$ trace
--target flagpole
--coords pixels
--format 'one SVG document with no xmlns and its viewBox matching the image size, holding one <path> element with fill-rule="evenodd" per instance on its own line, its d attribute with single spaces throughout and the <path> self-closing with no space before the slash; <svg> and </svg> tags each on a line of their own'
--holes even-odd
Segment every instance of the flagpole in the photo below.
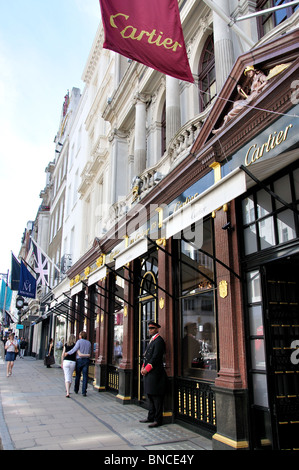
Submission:
<svg viewBox="0 0 299 470">
<path fill-rule="evenodd" d="M 32 267 L 28 264 L 24 258 L 22 258 L 22 260 L 27 267 L 30 268 L 30 269 L 36 276 L 36 273 Z"/>
<path fill-rule="evenodd" d="M 246 33 L 241 30 L 238 26 L 234 24 L 234 20 L 228 16 L 226 14 L 221 7 L 218 6 L 214 1 L 210 0 L 204 0 L 204 2 L 227 23 L 228 26 L 239 36 L 252 48 L 255 44 L 248 36 Z"/>
<path fill-rule="evenodd" d="M 31 235 L 30 238 L 32 241 L 41 252 L 49 261 L 60 274 L 61 272 L 61 271 L 56 265 L 42 249 L 32 237 Z"/>
<path fill-rule="evenodd" d="M 288 3 L 284 3 L 280 5 L 266 9 L 255 12 L 241 17 L 237 17 L 232 20 L 235 22 L 253 18 L 257 16 L 258 16 L 276 11 L 277 10 L 290 7 L 295 5 L 299 3 L 299 0 L 295 0 L 297 1 L 292 1 Z"/>
</svg>

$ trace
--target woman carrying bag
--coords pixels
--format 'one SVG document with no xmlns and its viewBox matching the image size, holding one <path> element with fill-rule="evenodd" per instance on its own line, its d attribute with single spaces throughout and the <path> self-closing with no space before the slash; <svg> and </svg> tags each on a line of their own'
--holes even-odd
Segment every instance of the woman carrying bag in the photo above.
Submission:
<svg viewBox="0 0 299 470">
<path fill-rule="evenodd" d="M 48 352 L 45 358 L 44 363 L 47 367 L 48 368 L 52 367 L 50 366 L 54 364 L 55 364 L 54 353 L 54 343 L 52 338 L 51 337 L 49 344 Z"/>
<path fill-rule="evenodd" d="M 7 341 L 6 342 L 5 346 L 6 354 L 5 358 L 7 363 L 7 377 L 11 376 L 12 375 L 12 371 L 15 359 L 18 352 L 18 344 L 16 340 L 14 338 L 14 333 L 10 334 Z"/>
</svg>

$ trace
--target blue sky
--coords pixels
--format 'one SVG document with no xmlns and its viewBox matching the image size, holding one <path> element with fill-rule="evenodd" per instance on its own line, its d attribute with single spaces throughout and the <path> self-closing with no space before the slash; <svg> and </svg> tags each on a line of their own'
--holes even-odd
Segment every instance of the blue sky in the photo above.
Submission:
<svg viewBox="0 0 299 470">
<path fill-rule="evenodd" d="M 1 209 L 0 250 L 0 274 L 11 270 L 11 251 L 17 256 L 20 248 L 22 235 L 28 220 L 34 220 L 41 201 L 39 195 L 46 182 L 45 168 L 49 162 L 54 160 L 55 150 L 53 141 L 58 129 L 61 109 L 66 91 L 78 86 L 82 91 L 84 86 L 81 78 L 100 20 L 100 9 L 99 0 L 0 0 L 0 175 Z"/>
</svg>

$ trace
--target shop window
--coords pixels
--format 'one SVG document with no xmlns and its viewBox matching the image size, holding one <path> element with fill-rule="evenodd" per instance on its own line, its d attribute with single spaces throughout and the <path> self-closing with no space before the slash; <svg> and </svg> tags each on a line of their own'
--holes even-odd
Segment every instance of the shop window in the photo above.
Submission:
<svg viewBox="0 0 299 470">
<path fill-rule="evenodd" d="M 268 397 L 266 385 L 266 363 L 265 356 L 264 333 L 264 328 L 262 308 L 262 301 L 261 278 L 259 270 L 255 270 L 247 273 L 247 289 L 248 311 L 248 320 L 250 336 L 249 335 L 250 345 L 250 368 L 253 390 L 253 401 L 254 405 L 267 407 Z"/>
<path fill-rule="evenodd" d="M 124 303 L 123 299 L 124 295 L 124 288 L 123 269 L 121 269 L 118 276 L 117 274 L 112 281 L 112 288 L 114 292 L 111 311 L 110 320 L 110 329 L 109 327 L 110 335 L 109 362 L 109 364 L 118 367 L 120 363 L 122 358 L 123 344 L 123 327 L 124 307 Z"/>
<path fill-rule="evenodd" d="M 259 29 L 260 37 L 266 34 L 270 31 L 275 27 L 280 24 L 288 18 L 298 9 L 298 5 L 291 6 L 274 11 L 265 13 L 265 14 L 258 18 Z M 289 0 L 270 0 L 266 1 L 262 0 L 257 3 L 257 11 L 269 9 L 273 7 L 281 5 L 285 3 L 289 3 Z"/>
<path fill-rule="evenodd" d="M 189 377 L 211 379 L 215 378 L 217 366 L 217 349 L 215 315 L 215 298 L 213 248 L 212 223 L 210 219 L 204 223 L 203 232 L 203 242 L 201 246 L 197 246 L 192 242 L 182 239 L 180 242 L 180 284 L 181 284 L 180 297 L 182 321 L 182 376 Z"/>
<path fill-rule="evenodd" d="M 61 357 L 64 344 L 67 342 L 66 331 L 67 330 L 66 325 L 66 319 L 62 316 L 57 316 L 56 318 L 55 333 L 55 347 L 54 352 L 56 363 L 60 364 L 61 362 Z"/>
<path fill-rule="evenodd" d="M 213 35 L 210 35 L 204 46 L 199 65 L 199 83 L 198 81 L 199 88 L 200 106 L 200 110 L 203 111 L 211 104 L 214 99 L 216 95 L 216 76 L 215 67 L 214 46 Z"/>
<path fill-rule="evenodd" d="M 271 194 L 264 189 L 257 188 L 252 193 L 242 200 L 242 212 L 244 243 L 244 252 L 246 256 L 290 241 L 298 237 L 298 216 L 296 212 L 278 200 L 274 195 L 278 196 L 286 203 L 297 210 L 299 201 L 299 173 L 297 168 L 294 172 L 290 171 L 286 174 L 278 178 L 266 186 L 273 194 Z"/>
</svg>

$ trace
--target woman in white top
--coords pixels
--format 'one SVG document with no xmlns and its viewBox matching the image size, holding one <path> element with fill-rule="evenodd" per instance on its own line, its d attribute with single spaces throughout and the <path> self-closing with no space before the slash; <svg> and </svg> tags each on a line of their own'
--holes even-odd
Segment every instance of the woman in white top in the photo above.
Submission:
<svg viewBox="0 0 299 470">
<path fill-rule="evenodd" d="M 12 373 L 13 365 L 14 365 L 14 361 L 16 357 L 16 351 L 18 344 L 16 340 L 14 339 L 14 335 L 15 334 L 11 333 L 8 338 L 5 345 L 6 354 L 7 370 L 7 377 L 8 377 L 13 374 Z"/>
</svg>

